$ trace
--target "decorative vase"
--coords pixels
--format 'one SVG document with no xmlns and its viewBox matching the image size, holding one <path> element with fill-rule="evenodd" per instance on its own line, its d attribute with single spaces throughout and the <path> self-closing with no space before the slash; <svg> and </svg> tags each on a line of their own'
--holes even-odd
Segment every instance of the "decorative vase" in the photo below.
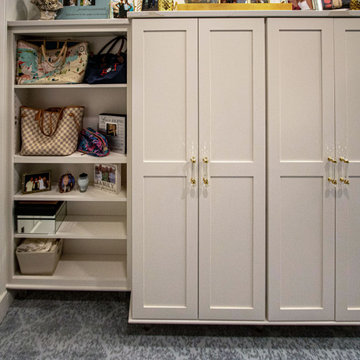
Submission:
<svg viewBox="0 0 360 360">
<path fill-rule="evenodd" d="M 88 175 L 86 173 L 82 173 L 81 175 L 80 173 L 78 180 L 78 184 L 80 192 L 86 192 L 87 188 L 88 188 L 89 180 Z"/>
</svg>

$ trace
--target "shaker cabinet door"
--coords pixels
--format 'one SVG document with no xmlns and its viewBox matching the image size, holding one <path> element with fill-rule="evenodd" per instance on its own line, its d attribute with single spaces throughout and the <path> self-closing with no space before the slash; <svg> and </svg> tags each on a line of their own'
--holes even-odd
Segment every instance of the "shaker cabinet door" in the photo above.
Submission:
<svg viewBox="0 0 360 360">
<path fill-rule="evenodd" d="M 141 20 L 135 19 L 132 28 L 132 71 L 133 75 L 132 88 L 132 215 L 133 282 L 132 293 L 134 319 L 197 319 L 198 265 L 198 184 L 192 184 L 191 179 L 197 177 L 196 162 L 193 166 L 190 160 L 193 156 L 197 161 L 198 137 L 198 126 L 197 21 L 193 19 L 182 19 Z"/>
<path fill-rule="evenodd" d="M 199 19 L 199 182 L 199 319 L 234 320 L 265 320 L 265 42 L 264 19 Z"/>
<path fill-rule="evenodd" d="M 359 100 L 360 88 L 360 19 L 334 19 L 335 26 L 334 30 L 335 38 L 335 92 L 337 159 L 338 174 L 339 182 L 337 192 L 336 216 L 336 321 L 360 321 L 360 197 L 360 104 Z"/>
<path fill-rule="evenodd" d="M 335 165 L 327 157 L 335 157 L 334 116 L 334 82 L 333 19 L 269 19 L 267 32 L 268 114 L 268 284 L 269 320 L 296 320 L 301 321 L 324 320 L 334 320 L 335 232 L 335 185 L 327 180 L 334 177 Z"/>
</svg>

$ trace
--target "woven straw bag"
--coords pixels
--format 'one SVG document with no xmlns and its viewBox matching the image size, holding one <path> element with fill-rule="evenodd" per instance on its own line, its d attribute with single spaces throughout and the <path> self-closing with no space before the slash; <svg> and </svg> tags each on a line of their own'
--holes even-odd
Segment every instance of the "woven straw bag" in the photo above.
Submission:
<svg viewBox="0 0 360 360">
<path fill-rule="evenodd" d="M 21 155 L 35 156 L 60 155 L 70 155 L 76 151 L 80 132 L 82 128 L 82 122 L 84 111 L 84 106 L 70 106 L 62 108 L 53 108 L 45 110 L 32 108 L 23 106 L 21 109 L 21 136 L 22 142 L 21 151 Z"/>
</svg>

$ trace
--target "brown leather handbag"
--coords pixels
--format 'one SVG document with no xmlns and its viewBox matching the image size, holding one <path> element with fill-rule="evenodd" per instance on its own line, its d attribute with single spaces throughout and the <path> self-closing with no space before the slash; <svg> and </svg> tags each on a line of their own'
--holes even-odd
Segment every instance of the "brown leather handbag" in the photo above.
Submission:
<svg viewBox="0 0 360 360">
<path fill-rule="evenodd" d="M 20 155 L 29 156 L 47 156 L 51 155 L 58 156 L 70 155 L 76 151 L 80 132 L 82 128 L 82 123 L 84 111 L 84 106 L 68 106 L 63 108 L 37 109 L 21 106 L 21 138 L 22 142 Z"/>
</svg>

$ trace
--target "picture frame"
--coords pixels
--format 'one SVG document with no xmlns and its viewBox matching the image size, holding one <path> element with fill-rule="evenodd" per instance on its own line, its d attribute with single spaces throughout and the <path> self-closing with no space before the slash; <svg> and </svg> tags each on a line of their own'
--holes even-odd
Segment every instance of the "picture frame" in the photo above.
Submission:
<svg viewBox="0 0 360 360">
<path fill-rule="evenodd" d="M 63 7 L 59 12 L 56 18 L 60 20 L 77 19 L 105 19 L 110 17 L 110 0 L 60 0 L 63 6 Z"/>
<path fill-rule="evenodd" d="M 66 193 L 72 191 L 75 187 L 75 178 L 71 173 L 68 173 L 61 175 L 58 185 L 59 191 L 61 193 Z"/>
<path fill-rule="evenodd" d="M 99 189 L 117 194 L 120 192 L 121 186 L 121 178 L 120 165 L 114 164 L 94 164 L 94 187 Z"/>
<path fill-rule="evenodd" d="M 126 18 L 127 16 L 127 12 L 135 11 L 134 10 L 134 1 L 136 0 L 110 0 L 110 18 Z"/>
<path fill-rule="evenodd" d="M 22 193 L 25 194 L 29 194 L 47 191 L 51 191 L 51 170 L 45 170 L 47 171 L 43 171 L 28 173 L 24 173 L 22 176 Z"/>
</svg>

